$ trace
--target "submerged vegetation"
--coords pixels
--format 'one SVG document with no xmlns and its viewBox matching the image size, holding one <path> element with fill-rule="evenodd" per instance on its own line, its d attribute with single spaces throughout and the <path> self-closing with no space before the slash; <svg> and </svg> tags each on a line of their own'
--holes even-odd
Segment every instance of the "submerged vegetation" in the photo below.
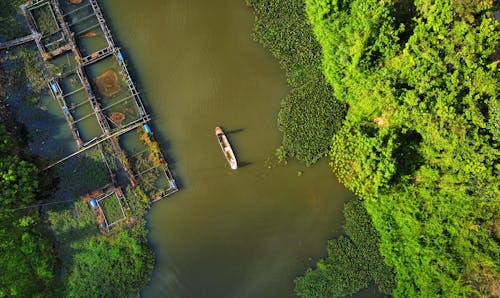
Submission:
<svg viewBox="0 0 500 298">
<path fill-rule="evenodd" d="M 10 51 L 8 55 L 10 67 L 6 69 L 6 80 L 2 83 L 7 92 L 7 96 L 11 96 L 22 97 L 23 101 L 30 105 L 36 105 L 40 99 L 41 95 L 47 88 L 47 77 L 55 76 L 63 71 L 61 69 L 53 64 L 45 63 L 39 56 L 38 51 L 26 47 Z"/>
<path fill-rule="evenodd" d="M 363 203 L 358 200 L 353 200 L 345 204 L 344 210 L 345 222 L 344 229 L 346 235 L 329 241 L 327 247 L 328 257 L 319 261 L 315 270 L 309 269 L 304 276 L 296 279 L 296 291 L 299 296 L 308 297 L 342 297 L 355 293 L 368 286 L 373 280 L 383 294 L 390 294 L 395 286 L 394 273 L 391 268 L 385 265 L 383 257 L 378 253 L 380 238 L 374 227 L 370 217 L 364 208 Z"/>
<path fill-rule="evenodd" d="M 283 134 L 282 147 L 277 150 L 278 157 L 283 159 L 289 156 L 293 156 L 307 164 L 311 164 L 328 154 L 332 136 L 339 127 L 345 113 L 345 105 L 334 99 L 331 88 L 326 81 L 321 69 L 321 53 L 319 43 L 315 40 L 305 14 L 303 0 L 279 0 L 275 1 L 253 0 L 246 0 L 247 4 L 253 8 L 256 14 L 255 25 L 255 38 L 274 54 L 286 72 L 288 82 L 291 88 L 290 93 L 282 102 L 282 106 L 278 118 L 279 127 Z"/>
<path fill-rule="evenodd" d="M 49 5 L 44 5 L 39 8 L 33 11 L 32 13 L 40 33 L 45 36 L 53 33 L 59 29 L 58 25 L 55 19 L 52 9 Z"/>
</svg>

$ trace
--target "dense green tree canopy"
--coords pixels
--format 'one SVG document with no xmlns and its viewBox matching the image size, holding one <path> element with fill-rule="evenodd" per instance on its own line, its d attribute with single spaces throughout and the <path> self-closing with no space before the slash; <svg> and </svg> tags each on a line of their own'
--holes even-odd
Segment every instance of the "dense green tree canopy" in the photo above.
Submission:
<svg viewBox="0 0 500 298">
<path fill-rule="evenodd" d="M 36 178 L 38 174 L 38 170 L 33 164 L 22 159 L 18 154 L 14 140 L 9 134 L 4 126 L 0 124 L 0 206 L 4 209 L 10 209 L 28 204 L 34 199 L 36 191 L 38 187 L 38 181 Z"/>
<path fill-rule="evenodd" d="M 153 265 L 153 259 L 149 250 L 132 235 L 128 232 L 124 231 L 116 235 L 116 237 L 96 237 L 85 242 L 75 243 L 75 247 L 74 263 L 69 274 L 68 289 L 68 297 L 136 297 L 138 292 L 144 287 L 149 278 Z"/>
<path fill-rule="evenodd" d="M 16 20 L 16 12 L 20 11 L 19 6 L 25 1 L 19 0 L 4 0 L 0 2 L 0 37 L 7 39 L 10 39 L 21 36 L 23 33 L 18 24 Z"/>
<path fill-rule="evenodd" d="M 323 49 L 323 69 L 336 97 L 350 106 L 343 126 L 333 139 L 331 152 L 332 164 L 340 180 L 363 199 L 381 237 L 381 252 L 397 272 L 397 286 L 393 294 L 400 297 L 425 296 L 466 296 L 499 295 L 500 251 L 498 233 L 500 206 L 500 154 L 499 141 L 500 105 L 498 97 L 499 70 L 492 58 L 499 42 L 498 25 L 492 15 L 491 1 L 404 1 L 394 8 L 394 1 L 361 0 L 344 1 L 306 0 L 307 9 L 315 34 Z"/>
<path fill-rule="evenodd" d="M 21 158 L 14 138 L 10 136 L 4 126 L 0 124 L 0 256 L 0 270 L 1 274 L 0 283 L 0 297 L 26 297 L 49 296 L 54 295 L 56 276 L 56 259 L 54 255 L 54 249 L 46 227 L 36 209 L 21 209 L 32 203 L 38 190 L 37 168 L 31 163 Z"/>
</svg>

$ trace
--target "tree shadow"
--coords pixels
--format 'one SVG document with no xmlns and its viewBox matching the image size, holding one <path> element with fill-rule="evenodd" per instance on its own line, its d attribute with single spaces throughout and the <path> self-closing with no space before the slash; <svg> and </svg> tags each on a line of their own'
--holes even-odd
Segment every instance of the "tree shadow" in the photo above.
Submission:
<svg viewBox="0 0 500 298">
<path fill-rule="evenodd" d="M 89 153 L 76 156 L 66 161 L 56 169 L 59 176 L 59 186 L 57 190 L 54 194 L 55 200 L 61 200 L 70 197 L 78 197 L 86 193 L 103 187 L 111 182 L 110 176 L 105 164 L 103 161 L 99 160 L 97 156 L 89 155 Z"/>
</svg>

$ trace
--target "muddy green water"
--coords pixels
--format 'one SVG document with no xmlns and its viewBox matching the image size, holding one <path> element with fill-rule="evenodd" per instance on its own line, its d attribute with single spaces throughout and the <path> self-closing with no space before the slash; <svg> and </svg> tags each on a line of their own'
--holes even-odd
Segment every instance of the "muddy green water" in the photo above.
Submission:
<svg viewBox="0 0 500 298">
<path fill-rule="evenodd" d="M 344 202 L 353 196 L 336 181 L 325 161 L 310 168 L 292 161 L 286 166 L 276 165 L 272 154 L 281 141 L 276 121 L 281 100 L 288 92 L 283 71 L 269 52 L 252 40 L 253 14 L 242 0 L 151 0 L 147 1 L 125 0 L 107 0 L 103 4 L 116 39 L 123 48 L 153 118 L 153 128 L 157 131 L 181 188 L 179 193 L 154 205 L 150 214 L 151 241 L 157 255 L 157 264 L 150 284 L 141 294 L 146 297 L 293 297 L 293 280 L 318 258 L 324 256 L 326 240 L 338 234 L 343 220 L 342 209 Z M 213 133 L 216 125 L 224 126 L 242 167 L 236 171 L 230 170 Z"/>
</svg>

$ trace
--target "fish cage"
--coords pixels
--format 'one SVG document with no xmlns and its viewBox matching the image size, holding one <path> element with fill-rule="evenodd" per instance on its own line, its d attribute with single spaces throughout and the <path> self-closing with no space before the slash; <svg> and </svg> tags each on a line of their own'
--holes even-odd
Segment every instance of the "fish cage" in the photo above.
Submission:
<svg viewBox="0 0 500 298">
<path fill-rule="evenodd" d="M 108 232 L 113 227 L 126 219 L 126 214 L 123 205 L 125 198 L 121 188 L 112 186 L 110 186 L 97 190 L 85 196 L 84 200 L 94 212 L 96 216 L 99 227 L 103 232 Z"/>
<path fill-rule="evenodd" d="M 120 140 L 122 148 L 128 153 L 130 166 L 138 183 L 152 201 L 156 201 L 177 191 L 178 187 L 168 167 L 168 164 L 165 158 L 158 142 L 154 139 L 151 128 L 148 124 L 144 124 L 144 126 L 128 133 L 123 135 Z"/>
</svg>

